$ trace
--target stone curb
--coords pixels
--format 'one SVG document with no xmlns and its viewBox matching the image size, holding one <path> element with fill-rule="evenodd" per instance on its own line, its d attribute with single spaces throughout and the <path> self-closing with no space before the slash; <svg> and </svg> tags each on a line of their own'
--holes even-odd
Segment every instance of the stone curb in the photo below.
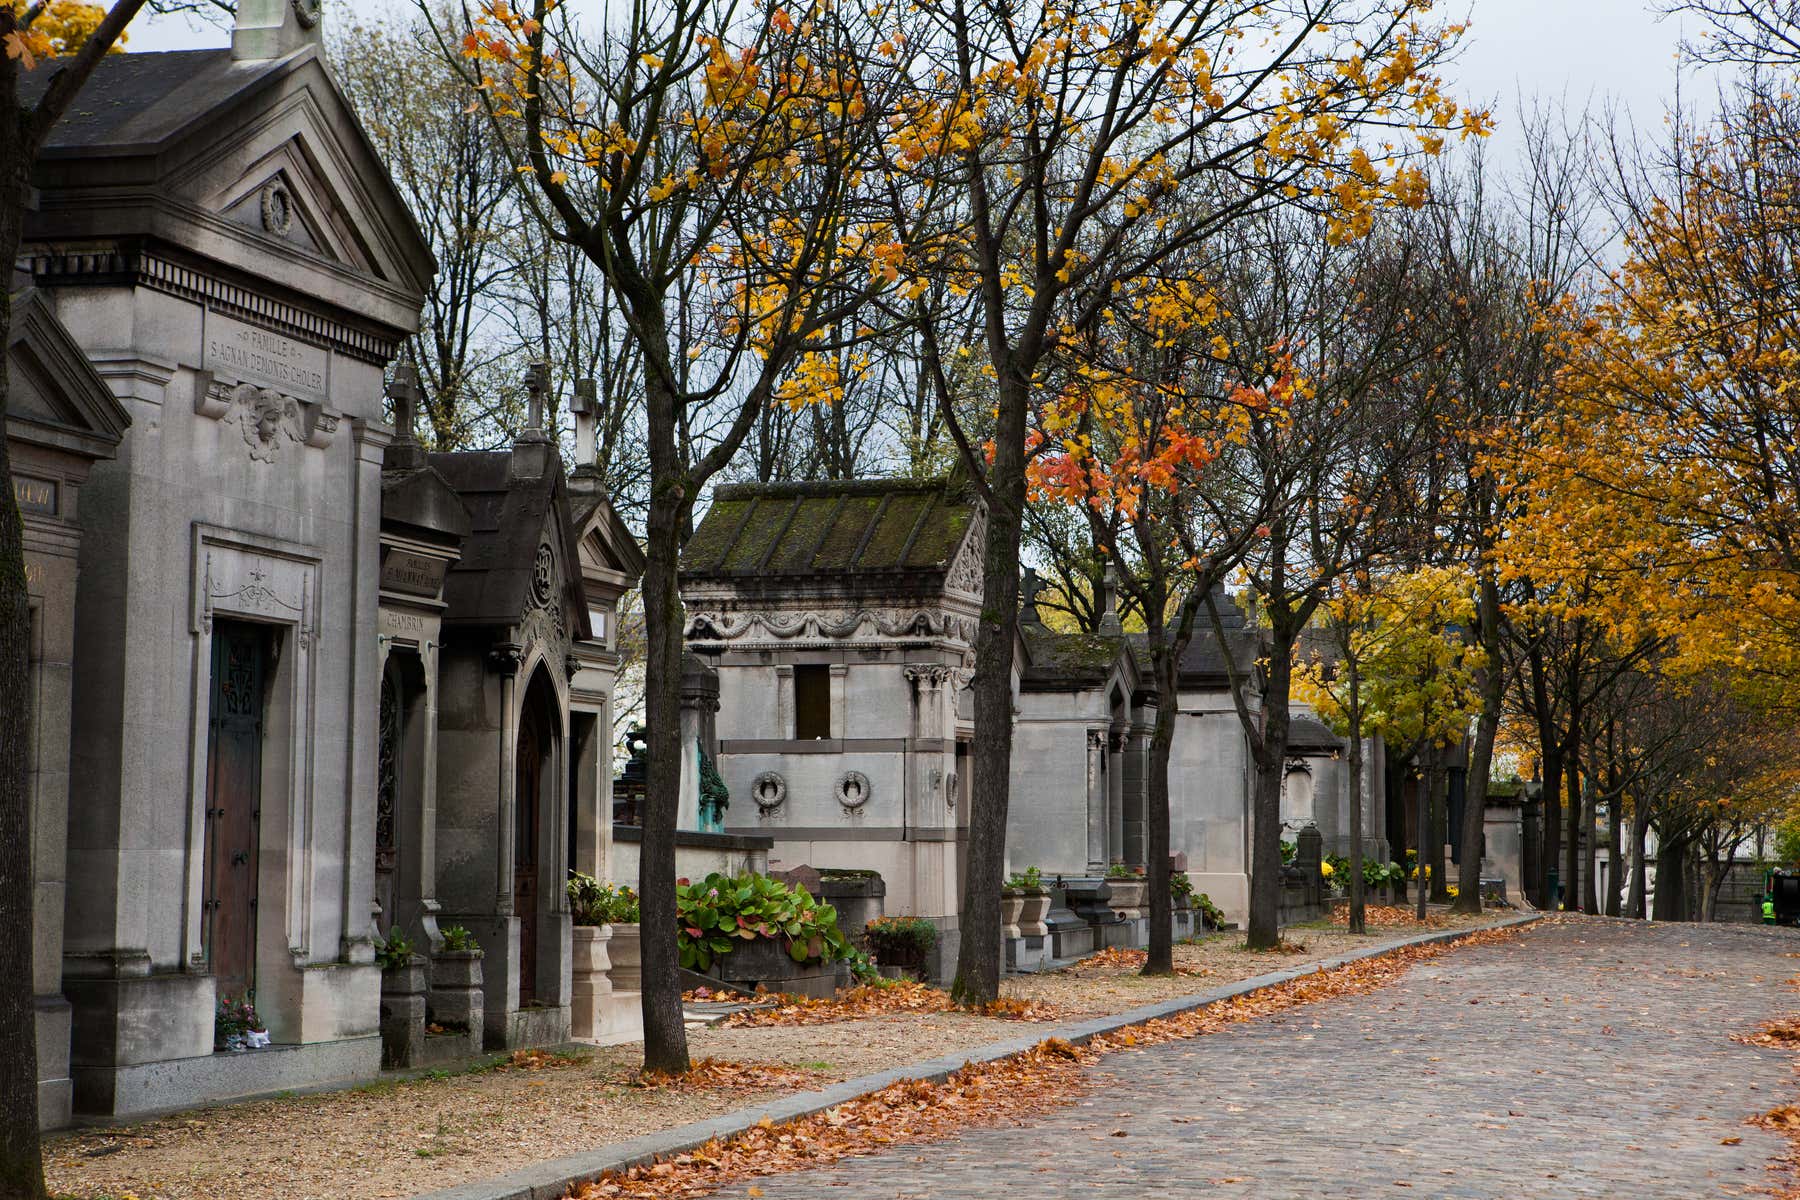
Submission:
<svg viewBox="0 0 1800 1200">
<path fill-rule="evenodd" d="M 560 1200 L 572 1187 L 592 1181 L 608 1171 L 620 1171 L 693 1150 L 714 1139 L 727 1140 L 754 1127 L 766 1119 L 778 1124 L 809 1116 L 878 1091 L 896 1082 L 920 1080 L 938 1083 L 966 1065 L 991 1062 L 1017 1055 L 1053 1036 L 1080 1045 L 1096 1037 L 1255 992 L 1316 973 L 1413 946 L 1457 941 L 1481 930 L 1463 929 L 1414 936 L 1292 969 L 1265 974 L 1214 989 L 1083 1021 L 1034 1029 L 1030 1035 L 854 1078 L 821 1090 L 797 1094 L 703 1121 L 649 1134 L 581 1154 L 541 1162 L 505 1175 L 415 1196 L 411 1200 Z M 1517 928 L 1543 919 L 1536 912 L 1481 928 Z"/>
</svg>

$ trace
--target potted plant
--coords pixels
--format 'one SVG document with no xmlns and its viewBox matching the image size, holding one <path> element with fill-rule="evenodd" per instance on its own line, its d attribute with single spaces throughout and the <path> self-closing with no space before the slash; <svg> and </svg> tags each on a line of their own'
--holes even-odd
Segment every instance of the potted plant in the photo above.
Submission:
<svg viewBox="0 0 1800 1200">
<path fill-rule="evenodd" d="M 892 977 L 923 977 L 929 955 L 936 943 L 937 929 L 933 923 L 924 918 L 908 916 L 882 916 L 866 924 L 866 936 L 870 952 L 875 958 L 883 974 Z"/>
<path fill-rule="evenodd" d="M 1050 906 L 1051 898 L 1049 889 L 1044 882 L 1040 869 L 1034 865 L 1012 875 L 1007 882 L 1007 886 L 1017 890 L 1023 899 L 1017 924 L 1020 936 L 1029 937 L 1044 937 L 1048 932 L 1045 922 Z"/>
<path fill-rule="evenodd" d="M 1121 862 L 1115 862 L 1109 866 L 1105 879 L 1111 890 L 1109 905 L 1124 920 L 1143 918 L 1147 887 L 1147 880 L 1142 866 L 1129 866 Z"/>
<path fill-rule="evenodd" d="M 612 969 L 607 947 L 614 930 L 609 923 L 612 907 L 610 891 L 592 876 L 572 871 L 566 885 L 572 921 L 571 1035 L 577 1038 L 596 1038 L 603 1022 L 601 1007 L 614 989 L 607 973 Z"/>
<path fill-rule="evenodd" d="M 459 925 L 449 925 L 440 929 L 441 944 L 431 957 L 431 980 L 428 998 L 428 1017 L 430 1022 L 446 1030 L 457 1030 L 474 1041 L 474 1049 L 479 1050 L 485 1006 L 483 990 L 482 949 L 471 931 Z"/>
<path fill-rule="evenodd" d="M 1171 870 L 1169 880 L 1172 905 L 1176 910 L 1186 910 L 1192 907 L 1195 893 L 1191 879 L 1185 871 Z"/>
<path fill-rule="evenodd" d="M 622 885 L 600 883 L 587 876 L 580 876 L 585 882 L 581 888 L 581 897 L 577 900 L 575 880 L 570 883 L 572 909 L 577 926 L 609 926 L 611 932 L 605 948 L 610 964 L 608 975 L 612 992 L 641 990 L 640 901 L 634 890 Z"/>
</svg>

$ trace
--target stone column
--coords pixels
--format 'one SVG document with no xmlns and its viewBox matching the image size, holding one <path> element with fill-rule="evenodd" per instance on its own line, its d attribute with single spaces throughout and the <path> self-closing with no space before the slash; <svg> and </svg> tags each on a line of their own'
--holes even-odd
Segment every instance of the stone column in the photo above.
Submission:
<svg viewBox="0 0 1800 1200">
<path fill-rule="evenodd" d="M 350 702 L 341 735 L 347 746 L 348 785 L 344 803 L 341 933 L 341 956 L 346 962 L 373 963 L 374 957 L 371 904 L 374 893 L 374 817 L 382 656 L 368 654 L 363 638 L 379 629 L 380 531 L 382 470 L 391 436 L 385 427 L 357 418 L 350 423 L 354 491 L 351 634 L 344 642 L 350 650 Z M 296 704 L 310 710 L 315 696 L 295 696 Z M 301 719 L 311 722 L 311 712 Z"/>
<path fill-rule="evenodd" d="M 1109 734 L 1105 729 L 1090 729 L 1087 734 L 1087 855 L 1089 873 L 1103 875 L 1108 865 L 1107 852 L 1107 801 L 1108 797 L 1106 763 Z"/>
<path fill-rule="evenodd" d="M 1124 763 L 1128 734 L 1124 726 L 1116 726 L 1108 733 L 1106 766 L 1108 830 L 1107 847 L 1108 860 L 1125 859 L 1124 812 L 1125 803 L 1124 780 Z"/>
</svg>

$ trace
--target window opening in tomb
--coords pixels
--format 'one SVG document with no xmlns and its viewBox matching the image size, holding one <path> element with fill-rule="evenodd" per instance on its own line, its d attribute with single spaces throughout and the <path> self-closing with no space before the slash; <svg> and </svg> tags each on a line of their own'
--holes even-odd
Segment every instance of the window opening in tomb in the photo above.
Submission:
<svg viewBox="0 0 1800 1200">
<path fill-rule="evenodd" d="M 830 737 L 831 715 L 830 680 L 829 667 L 825 665 L 796 665 L 794 669 L 795 719 L 795 740 L 825 739 Z"/>
</svg>

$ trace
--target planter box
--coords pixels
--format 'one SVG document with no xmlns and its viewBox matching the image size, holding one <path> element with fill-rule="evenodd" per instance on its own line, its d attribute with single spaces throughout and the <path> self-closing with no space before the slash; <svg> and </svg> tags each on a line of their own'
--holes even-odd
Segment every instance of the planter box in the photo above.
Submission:
<svg viewBox="0 0 1800 1200">
<path fill-rule="evenodd" d="M 1039 938 L 1047 936 L 1048 930 L 1045 921 L 1050 908 L 1051 898 L 1047 889 L 1036 892 L 1028 892 L 1024 894 L 1021 912 L 1018 919 L 1019 935 L 1028 938 Z"/>
<path fill-rule="evenodd" d="M 1112 909 L 1127 921 L 1140 919 L 1145 916 L 1144 906 L 1148 884 L 1143 877 L 1124 878 L 1114 877 L 1106 880 L 1111 893 L 1107 902 Z"/>
<path fill-rule="evenodd" d="M 1021 936 L 1020 919 L 1025 900 L 1024 893 L 1006 888 L 1002 893 L 1001 901 L 1002 919 L 1002 938 L 1016 938 Z"/>
<path fill-rule="evenodd" d="M 759 938 L 751 941 L 741 941 L 730 952 L 714 960 L 705 974 L 744 990 L 753 991 L 760 986 L 768 991 L 830 998 L 841 983 L 840 974 L 847 975 L 841 965 L 812 960 L 797 962 L 790 956 L 781 938 Z"/>
<path fill-rule="evenodd" d="M 885 907 L 885 883 L 879 872 L 859 871 L 852 873 L 836 874 L 828 872 L 822 874 L 814 894 L 819 900 L 832 906 L 837 911 L 839 928 L 852 943 L 860 949 L 867 950 L 865 932 L 868 922 L 883 915 Z"/>
<path fill-rule="evenodd" d="M 419 1065 L 423 1060 L 427 1010 L 427 959 L 414 955 L 406 964 L 382 971 L 380 1005 L 381 1063 L 382 1069 L 401 1069 Z"/>
<path fill-rule="evenodd" d="M 610 926 L 612 933 L 608 948 L 610 963 L 609 979 L 614 992 L 641 991 L 642 966 L 641 951 L 641 925 L 635 924 L 615 924 Z"/>
<path fill-rule="evenodd" d="M 431 960 L 427 1012 L 429 1022 L 445 1028 L 448 1032 L 430 1037 L 433 1045 L 428 1052 L 428 1061 L 444 1061 L 480 1053 L 482 1048 L 485 1008 L 481 950 L 439 951 Z"/>
<path fill-rule="evenodd" d="M 600 1036 L 607 1024 L 604 1008 L 614 989 L 608 975 L 611 965 L 607 947 L 614 933 L 611 926 L 575 925 L 572 929 L 573 962 L 571 1000 L 571 1036 L 580 1039 L 593 1039 Z"/>
</svg>

